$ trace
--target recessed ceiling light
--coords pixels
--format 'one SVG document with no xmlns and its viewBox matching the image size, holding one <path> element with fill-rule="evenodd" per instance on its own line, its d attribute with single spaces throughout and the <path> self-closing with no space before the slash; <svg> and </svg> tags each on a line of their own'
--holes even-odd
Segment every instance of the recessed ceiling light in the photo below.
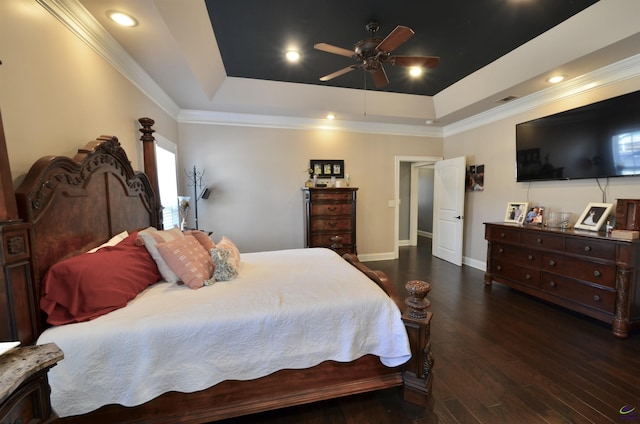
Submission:
<svg viewBox="0 0 640 424">
<path fill-rule="evenodd" d="M 423 74 L 423 69 L 420 67 L 415 66 L 409 68 L 409 74 L 413 77 L 417 77 Z"/>
<path fill-rule="evenodd" d="M 326 119 L 331 120 L 333 120 L 337 117 L 333 114 L 331 113 L 326 115 Z"/>
<path fill-rule="evenodd" d="M 426 123 L 424 124 L 431 125 L 435 122 L 433 120 L 429 119 L 424 122 Z"/>
<path fill-rule="evenodd" d="M 298 61 L 300 57 L 300 53 L 298 51 L 292 50 L 288 50 L 285 55 L 288 61 L 291 62 L 296 62 Z"/>
<path fill-rule="evenodd" d="M 557 76 L 553 76 L 547 79 L 548 82 L 555 84 L 560 82 L 564 80 L 565 78 L 565 76 L 561 75 L 555 75 Z"/>
<path fill-rule="evenodd" d="M 107 12 L 107 16 L 112 20 L 118 24 L 122 26 L 133 27 L 138 25 L 138 21 L 131 16 L 125 13 L 118 11 L 114 11 L 112 10 Z"/>
</svg>

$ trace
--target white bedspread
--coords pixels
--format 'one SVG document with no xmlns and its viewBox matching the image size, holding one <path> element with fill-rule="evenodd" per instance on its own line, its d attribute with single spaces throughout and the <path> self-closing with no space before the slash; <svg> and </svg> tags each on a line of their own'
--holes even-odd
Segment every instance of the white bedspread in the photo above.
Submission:
<svg viewBox="0 0 640 424">
<path fill-rule="evenodd" d="M 133 407 L 169 391 L 191 392 L 204 389 L 228 379 L 246 380 L 258 378 L 285 368 L 308 368 L 326 360 L 351 361 L 367 354 L 377 355 L 386 366 L 397 366 L 411 358 L 408 338 L 397 307 L 378 286 L 332 251 L 317 248 L 243 254 L 240 275 L 237 279 L 194 290 L 171 283 L 162 282 L 148 288 L 125 307 L 89 322 L 50 328 L 41 335 L 37 343 L 55 342 L 63 351 L 65 358 L 49 371 L 53 408 L 62 417 L 85 413 L 111 403 Z"/>
</svg>

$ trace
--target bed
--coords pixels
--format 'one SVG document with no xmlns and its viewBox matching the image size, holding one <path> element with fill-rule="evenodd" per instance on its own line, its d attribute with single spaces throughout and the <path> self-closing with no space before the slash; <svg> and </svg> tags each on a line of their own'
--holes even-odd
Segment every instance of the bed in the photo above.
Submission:
<svg viewBox="0 0 640 424">
<path fill-rule="evenodd" d="M 195 289 L 164 281 L 146 286 L 125 306 L 81 322 L 52 326 L 38 306 L 49 277 L 60 264 L 91 255 L 87 251 L 115 237 L 128 240 L 144 229 L 162 228 L 161 209 L 154 193 L 157 186 L 152 119 L 140 118 L 146 173 L 134 172 L 116 136 L 102 136 L 80 149 L 75 157 L 46 156 L 35 163 L 16 192 L 19 215 L 30 228 L 32 299 L 23 306 L 30 321 L 23 342 L 54 342 L 62 348 L 66 358 L 50 371 L 53 406 L 61 416 L 61 423 L 87 422 L 102 423 L 201 423 L 392 387 L 401 387 L 406 401 L 424 405 L 431 390 L 433 359 L 431 355 L 429 325 L 432 313 L 426 312 L 428 285 L 404 301 L 383 273 L 369 269 L 353 255 L 339 256 L 329 249 L 307 249 L 241 254 L 238 277 Z M 99 362 L 119 367 L 104 381 L 90 361 L 97 356 Z M 233 346 L 238 350 L 231 365 L 222 367 L 227 360 L 216 356 L 217 352 Z M 369 313 L 362 297 L 369 296 L 377 303 Z M 111 348 L 122 343 L 131 349 L 111 353 Z M 312 269 L 326 270 L 320 277 L 309 274 Z M 333 347 L 331 352 L 316 352 L 318 346 Z M 226 328 L 212 311 L 222 312 Z M 79 385 L 70 374 L 76 374 L 86 381 Z M 195 324 L 196 329 L 185 335 L 185 328 Z M 330 301 L 315 309 L 328 294 Z M 281 304 L 291 315 L 283 316 Z M 87 346 L 99 346 L 92 354 Z M 206 341 L 197 349 L 195 341 Z M 115 395 L 107 388 L 116 386 Z M 318 335 L 328 333 L 324 341 Z M 77 369 L 85 363 L 89 369 Z M 94 380 L 103 385 L 92 386 Z"/>
</svg>

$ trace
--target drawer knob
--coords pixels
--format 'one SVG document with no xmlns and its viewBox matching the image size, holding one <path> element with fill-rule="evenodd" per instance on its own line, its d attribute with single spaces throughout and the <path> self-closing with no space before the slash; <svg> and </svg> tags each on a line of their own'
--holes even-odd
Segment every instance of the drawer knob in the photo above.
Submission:
<svg viewBox="0 0 640 424">
<path fill-rule="evenodd" d="M 601 297 L 600 296 L 596 294 L 596 295 L 593 296 L 593 300 L 597 302 L 600 302 L 601 301 Z"/>
<path fill-rule="evenodd" d="M 526 274 L 525 277 L 526 280 L 531 280 L 531 278 L 532 278 L 530 274 Z"/>
<path fill-rule="evenodd" d="M 499 253 L 504 253 L 504 249 L 503 248 L 499 248 Z"/>
<path fill-rule="evenodd" d="M 585 252 L 589 252 L 593 249 L 589 246 L 585 246 L 584 249 Z"/>
<path fill-rule="evenodd" d="M 505 237 L 505 233 L 500 233 L 500 237 L 503 238 Z"/>
<path fill-rule="evenodd" d="M 334 227 L 338 224 L 337 223 L 336 221 L 330 221 L 329 223 L 328 221 L 328 226 L 333 227 Z"/>
<path fill-rule="evenodd" d="M 334 206 L 330 206 L 329 208 L 328 206 L 328 210 L 331 212 L 335 212 L 337 209 L 338 208 Z"/>
<path fill-rule="evenodd" d="M 597 270 L 593 272 L 593 275 L 596 277 L 600 277 L 601 275 L 600 271 Z"/>
<path fill-rule="evenodd" d="M 556 287 L 556 282 L 554 281 L 550 281 L 549 284 L 550 287 Z"/>
<path fill-rule="evenodd" d="M 536 242 L 539 244 L 541 244 L 543 240 L 541 238 L 537 238 Z"/>
<path fill-rule="evenodd" d="M 533 255 L 529 254 L 528 256 L 528 260 L 533 260 Z"/>
<path fill-rule="evenodd" d="M 502 268 L 499 264 L 496 268 L 498 271 L 502 270 Z"/>
<path fill-rule="evenodd" d="M 556 264 L 557 263 L 553 260 L 550 260 L 549 263 L 550 266 L 555 266 Z"/>
</svg>

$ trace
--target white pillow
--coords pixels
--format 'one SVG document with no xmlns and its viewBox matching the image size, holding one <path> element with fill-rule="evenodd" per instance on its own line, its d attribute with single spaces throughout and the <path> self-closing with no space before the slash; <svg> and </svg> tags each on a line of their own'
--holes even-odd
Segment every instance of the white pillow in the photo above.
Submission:
<svg viewBox="0 0 640 424">
<path fill-rule="evenodd" d="M 158 250 L 157 244 L 166 242 L 185 237 L 181 230 L 177 227 L 167 230 L 162 231 L 152 227 L 148 227 L 138 233 L 138 237 L 142 239 L 146 248 L 156 263 L 159 271 L 165 281 L 170 282 L 177 282 L 181 280 L 172 269 L 168 265 Z"/>
<path fill-rule="evenodd" d="M 129 234 L 126 230 L 114 236 L 108 241 L 99 246 L 92 249 L 87 252 L 88 253 L 94 253 L 98 250 L 104 247 L 113 246 L 117 245 L 117 244 L 128 237 Z"/>
</svg>

